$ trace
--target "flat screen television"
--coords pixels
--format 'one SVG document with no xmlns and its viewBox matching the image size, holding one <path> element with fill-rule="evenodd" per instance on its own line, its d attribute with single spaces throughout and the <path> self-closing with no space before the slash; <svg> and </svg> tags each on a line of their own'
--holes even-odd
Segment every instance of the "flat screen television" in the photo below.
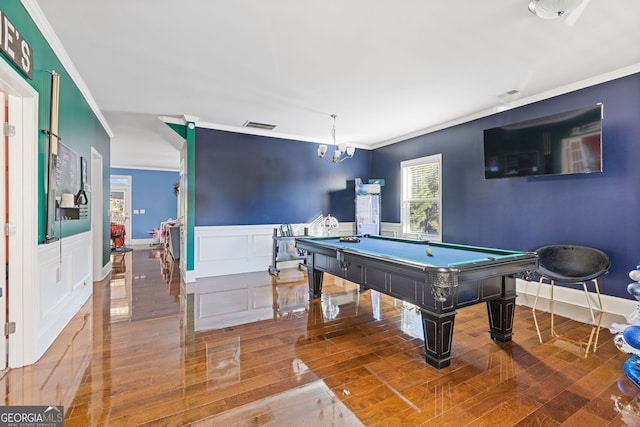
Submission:
<svg viewBox="0 0 640 427">
<path fill-rule="evenodd" d="M 602 172 L 602 126 L 603 110 L 602 103 L 594 106 L 574 110 L 526 121 L 484 130 L 484 153 L 485 179 L 530 176 L 571 174 Z"/>
</svg>

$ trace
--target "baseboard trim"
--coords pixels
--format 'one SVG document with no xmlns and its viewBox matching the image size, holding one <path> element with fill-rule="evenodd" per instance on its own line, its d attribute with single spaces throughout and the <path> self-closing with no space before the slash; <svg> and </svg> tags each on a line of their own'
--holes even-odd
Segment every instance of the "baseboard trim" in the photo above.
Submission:
<svg viewBox="0 0 640 427">
<path fill-rule="evenodd" d="M 634 310 L 639 303 L 635 300 L 622 298 L 601 294 L 603 309 L 605 313 L 622 316 L 626 316 Z M 587 301 L 582 288 L 570 288 L 562 286 L 555 286 L 554 293 L 554 300 L 560 302 L 588 309 Z M 519 305 L 533 307 L 539 283 L 517 279 L 516 288 L 518 295 L 516 302 Z M 550 300 L 551 296 L 551 286 L 547 283 L 542 283 L 540 290 L 539 297 L 546 300 Z M 589 300 L 593 307 L 597 307 L 597 295 L 593 292 L 589 292 Z M 556 314 L 562 315 L 564 314 L 555 309 Z"/>
<path fill-rule="evenodd" d="M 145 238 L 143 239 L 132 239 L 130 243 L 133 246 L 140 246 L 145 245 L 150 246 L 155 243 L 159 243 L 157 239 L 149 238 Z"/>
<path fill-rule="evenodd" d="M 100 277 L 94 277 L 92 281 L 97 282 L 104 280 L 108 277 L 112 270 L 112 265 L 110 260 L 106 265 L 103 266 L 100 273 Z"/>
</svg>

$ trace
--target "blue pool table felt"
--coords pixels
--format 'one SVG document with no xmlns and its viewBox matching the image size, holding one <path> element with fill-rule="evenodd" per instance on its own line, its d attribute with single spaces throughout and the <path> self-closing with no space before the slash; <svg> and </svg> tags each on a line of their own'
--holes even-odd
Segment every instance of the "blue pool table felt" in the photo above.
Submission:
<svg viewBox="0 0 640 427">
<path fill-rule="evenodd" d="M 445 243 L 374 237 L 359 237 L 360 242 L 351 242 L 339 241 L 339 237 L 331 238 L 312 238 L 308 239 L 328 246 L 356 251 L 360 253 L 424 264 L 441 267 L 453 267 L 459 265 L 490 261 L 521 255 L 523 252 L 510 251 L 462 245 L 447 244 Z M 426 253 L 429 248 L 433 251 L 431 257 Z"/>
</svg>

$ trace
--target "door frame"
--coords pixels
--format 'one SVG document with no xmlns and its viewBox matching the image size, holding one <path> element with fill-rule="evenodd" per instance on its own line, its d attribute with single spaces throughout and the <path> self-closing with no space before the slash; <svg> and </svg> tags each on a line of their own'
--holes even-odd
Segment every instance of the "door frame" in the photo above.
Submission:
<svg viewBox="0 0 640 427">
<path fill-rule="evenodd" d="M 34 328 L 33 316 L 36 297 L 35 293 L 37 281 L 38 200 L 38 114 L 39 95 L 36 90 L 4 60 L 0 60 L 0 83 L 9 96 L 9 108 L 12 116 L 10 120 L 15 127 L 15 135 L 10 137 L 9 154 L 11 165 L 9 172 L 9 217 L 12 231 L 10 238 L 8 258 L 10 263 L 9 274 L 9 284 L 15 284 L 10 288 L 9 309 L 9 321 L 16 322 L 16 332 L 8 336 L 8 364 L 10 368 L 22 366 L 35 361 Z"/>
<path fill-rule="evenodd" d="M 125 245 L 130 246 L 131 244 L 131 236 L 132 232 L 131 228 L 132 216 L 132 193 L 131 195 L 132 187 L 132 176 L 128 175 L 110 175 L 110 192 L 117 191 L 121 191 L 124 193 L 125 203 Z M 119 181 L 121 182 L 114 182 L 114 180 Z"/>
<path fill-rule="evenodd" d="M 2 173 L 0 173 L 0 218 L 4 221 L 6 214 L 6 210 L 8 199 L 6 192 L 6 175 L 5 171 L 8 165 L 8 160 L 5 156 L 10 140 L 11 136 L 6 134 L 3 128 L 0 132 L 2 144 L 0 151 L 0 165 L 2 168 Z M 2 280 L 0 287 L 1 294 L 0 297 L 0 324 L 5 324 L 7 321 L 8 299 L 7 280 Z M 6 111 L 9 107 L 9 95 L 5 93 L 4 87 L 0 84 L 0 124 L 11 123 L 9 120 L 10 114 Z M 0 342 L 0 371 L 4 370 L 8 365 L 6 354 L 7 348 L 7 341 L 3 333 Z M 0 247 L 0 265 L 4 264 L 8 267 L 7 249 L 9 238 L 5 232 Z"/>
<path fill-rule="evenodd" d="M 93 147 L 91 147 L 91 176 L 90 180 L 91 190 L 91 227 L 93 260 L 93 280 L 98 281 L 103 280 L 107 275 L 110 268 L 105 269 L 103 257 L 104 250 L 103 209 L 104 204 L 103 197 L 103 159 L 101 154 Z"/>
</svg>

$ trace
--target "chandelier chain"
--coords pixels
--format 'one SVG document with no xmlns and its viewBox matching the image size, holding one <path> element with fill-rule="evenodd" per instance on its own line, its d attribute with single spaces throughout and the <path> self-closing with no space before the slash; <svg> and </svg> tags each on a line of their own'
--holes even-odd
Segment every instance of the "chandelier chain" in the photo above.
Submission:
<svg viewBox="0 0 640 427">
<path fill-rule="evenodd" d="M 336 146 L 336 120 L 337 116 L 336 114 L 332 114 L 331 116 L 333 119 L 333 125 L 331 133 L 333 141 L 334 147 Z"/>
<path fill-rule="evenodd" d="M 337 163 L 353 157 L 355 153 L 355 147 L 344 144 L 339 146 L 336 141 L 336 122 L 337 114 L 332 114 L 329 116 L 333 118 L 333 125 L 331 130 L 331 134 L 333 142 L 333 151 L 331 156 L 326 156 L 328 148 L 328 146 L 322 143 L 318 148 L 318 158 L 324 159 L 333 163 Z"/>
</svg>

